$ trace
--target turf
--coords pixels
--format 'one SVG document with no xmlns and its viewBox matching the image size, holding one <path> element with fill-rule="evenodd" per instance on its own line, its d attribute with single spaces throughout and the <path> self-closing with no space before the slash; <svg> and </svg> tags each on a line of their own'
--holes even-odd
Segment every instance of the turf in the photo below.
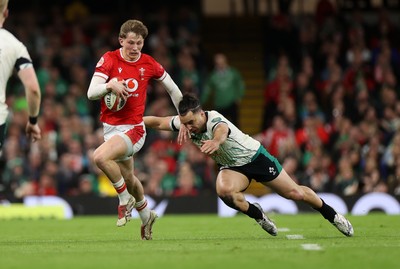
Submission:
<svg viewBox="0 0 400 269">
<path fill-rule="evenodd" d="M 355 229 L 355 237 L 349 238 L 344 236 L 318 214 L 272 215 L 279 228 L 288 228 L 279 231 L 278 236 L 273 237 L 266 233 L 251 219 L 243 215 L 230 218 L 219 218 L 213 215 L 168 215 L 158 219 L 154 227 L 154 240 L 141 242 L 139 234 L 139 219 L 134 219 L 123 228 L 116 228 L 114 216 L 76 217 L 71 220 L 18 220 L 0 221 L 0 267 L 5 269 L 20 268 L 149 268 L 260 268 L 320 268 L 398 268 L 400 244 L 400 217 L 374 213 L 366 216 L 348 216 Z M 319 247 L 319 250 L 307 250 L 302 247 L 303 243 Z M 288 235 L 301 235 L 304 239 L 288 239 Z"/>
</svg>

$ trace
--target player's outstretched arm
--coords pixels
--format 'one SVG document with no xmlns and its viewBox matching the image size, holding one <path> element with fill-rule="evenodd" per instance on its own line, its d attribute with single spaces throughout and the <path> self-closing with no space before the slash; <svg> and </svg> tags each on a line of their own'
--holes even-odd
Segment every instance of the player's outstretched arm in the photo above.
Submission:
<svg viewBox="0 0 400 269">
<path fill-rule="evenodd" d="M 163 80 L 160 81 L 160 82 L 169 94 L 174 105 L 178 113 L 179 111 L 179 104 L 182 99 L 182 94 L 179 88 L 168 73 L 167 72 Z"/>
<path fill-rule="evenodd" d="M 202 145 L 200 149 L 203 153 L 207 154 L 211 154 L 218 150 L 221 144 L 223 144 L 226 140 L 228 136 L 229 132 L 229 128 L 227 124 L 225 123 L 219 123 L 214 129 L 213 135 L 213 139 L 209 140 L 202 141 Z"/>
<path fill-rule="evenodd" d="M 170 124 L 173 117 L 171 116 L 166 117 L 148 116 L 143 117 L 143 118 L 146 128 L 151 128 L 159 130 L 164 130 L 171 131 L 173 130 Z"/>
</svg>

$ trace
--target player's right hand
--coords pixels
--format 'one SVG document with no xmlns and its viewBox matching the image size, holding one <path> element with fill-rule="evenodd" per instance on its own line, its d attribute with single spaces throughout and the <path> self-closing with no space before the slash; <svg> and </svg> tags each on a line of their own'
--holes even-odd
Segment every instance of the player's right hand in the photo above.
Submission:
<svg viewBox="0 0 400 269">
<path fill-rule="evenodd" d="M 186 126 L 183 124 L 181 124 L 180 127 L 177 140 L 179 145 L 181 145 L 185 143 L 190 137 L 190 133 Z"/>
<path fill-rule="evenodd" d="M 123 98 L 126 101 L 129 96 L 129 92 L 125 82 L 125 80 L 123 80 L 111 79 L 107 84 L 107 89 L 111 89 L 111 91 L 119 97 Z"/>
</svg>

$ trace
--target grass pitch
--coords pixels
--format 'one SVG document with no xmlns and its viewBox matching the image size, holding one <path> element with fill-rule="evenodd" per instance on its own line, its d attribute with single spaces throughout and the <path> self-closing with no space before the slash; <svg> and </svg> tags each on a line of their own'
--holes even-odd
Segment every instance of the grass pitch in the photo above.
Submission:
<svg viewBox="0 0 400 269">
<path fill-rule="evenodd" d="M 277 237 L 272 237 L 261 229 L 254 220 L 242 215 L 231 218 L 219 218 L 214 215 L 169 215 L 159 218 L 154 226 L 153 241 L 141 241 L 139 232 L 140 222 L 137 218 L 132 220 L 125 227 L 116 228 L 116 217 L 110 216 L 88 217 L 76 217 L 71 220 L 37 220 L 33 221 L 23 220 L 0 221 L 0 267 L 5 269 L 20 268 L 38 268 L 42 269 L 53 268 L 156 268 L 160 269 L 191 268 L 285 268 L 316 268 L 320 269 L 335 268 L 398 268 L 400 248 L 400 217 L 376 213 L 365 216 L 348 216 L 355 229 L 355 236 L 349 239 L 343 235 L 318 214 L 280 215 L 271 215 L 280 230 Z"/>
</svg>

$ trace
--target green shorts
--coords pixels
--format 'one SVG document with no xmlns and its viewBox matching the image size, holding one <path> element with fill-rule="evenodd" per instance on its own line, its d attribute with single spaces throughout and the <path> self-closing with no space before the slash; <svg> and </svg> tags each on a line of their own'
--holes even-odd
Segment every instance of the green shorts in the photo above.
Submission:
<svg viewBox="0 0 400 269">
<path fill-rule="evenodd" d="M 278 160 L 274 157 L 261 145 L 258 151 L 253 158 L 251 162 L 242 166 L 230 167 L 226 167 L 221 169 L 228 169 L 236 171 L 246 176 L 250 182 L 253 179 L 259 182 L 268 182 L 274 180 L 279 175 L 282 170 L 282 167 Z"/>
</svg>

